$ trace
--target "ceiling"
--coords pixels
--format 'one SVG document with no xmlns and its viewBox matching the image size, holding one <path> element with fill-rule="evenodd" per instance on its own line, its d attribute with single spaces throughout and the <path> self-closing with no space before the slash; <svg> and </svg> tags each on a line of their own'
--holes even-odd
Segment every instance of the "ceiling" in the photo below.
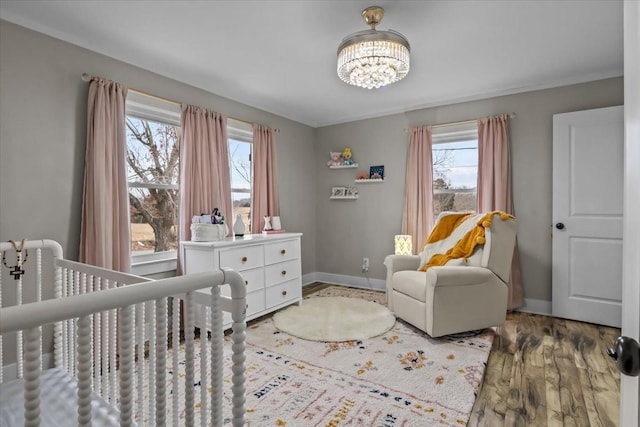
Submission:
<svg viewBox="0 0 640 427">
<path fill-rule="evenodd" d="M 59 1 L 1 0 L 0 18 L 237 101 L 315 127 L 464 101 L 623 75 L 623 4 L 621 0 L 581 1 L 476 0 L 410 1 L 393 0 L 239 1 L 140 0 L 132 1 Z M 411 44 L 411 71 L 403 81 L 380 89 L 368 90 L 344 84 L 336 75 L 336 49 L 342 38 L 351 33 L 367 29 L 360 15 L 362 9 L 372 5 L 383 6 L 386 14 L 378 30 L 393 29 L 405 35 Z"/>
</svg>

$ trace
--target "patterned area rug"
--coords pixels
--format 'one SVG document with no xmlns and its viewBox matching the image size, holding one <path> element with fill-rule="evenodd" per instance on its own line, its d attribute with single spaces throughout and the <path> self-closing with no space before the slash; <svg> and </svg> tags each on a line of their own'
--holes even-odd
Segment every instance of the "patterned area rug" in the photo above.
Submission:
<svg viewBox="0 0 640 427">
<path fill-rule="evenodd" d="M 276 330 L 270 317 L 250 324 L 247 331 L 246 366 L 247 426 L 431 426 L 440 425 L 457 426 L 466 425 L 480 384 L 491 347 L 493 331 L 487 330 L 477 336 L 465 338 L 454 336 L 432 339 L 420 331 L 398 320 L 391 330 L 375 338 L 337 343 L 312 342 L 294 337 Z M 384 293 L 338 287 L 330 287 L 308 296 L 346 296 L 384 303 Z M 230 385 L 230 339 L 225 340 L 225 384 Z M 225 389 L 225 418 L 230 413 L 229 389 Z M 196 400 L 199 400 L 200 390 L 196 384 Z"/>
</svg>

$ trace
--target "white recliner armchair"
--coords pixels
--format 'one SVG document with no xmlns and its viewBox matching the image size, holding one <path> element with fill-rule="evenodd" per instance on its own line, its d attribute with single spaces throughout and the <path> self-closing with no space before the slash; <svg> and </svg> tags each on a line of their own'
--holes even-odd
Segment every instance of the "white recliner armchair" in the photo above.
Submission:
<svg viewBox="0 0 640 427">
<path fill-rule="evenodd" d="M 433 266 L 424 271 L 419 271 L 420 267 L 434 254 L 422 253 L 422 264 L 420 255 L 388 255 L 384 263 L 387 269 L 386 287 L 388 307 L 399 318 L 435 337 L 502 325 L 506 318 L 508 295 L 507 285 L 509 278 L 516 237 L 516 220 L 497 213 L 484 218 L 490 218 L 491 225 L 484 228 L 484 244 L 477 245 L 471 255 L 465 258 L 450 259 L 444 266 Z M 456 246 L 461 232 L 449 235 L 450 247 Z M 442 218 L 453 213 L 442 213 L 437 220 L 435 230 Z M 446 240 L 441 240 L 437 246 L 441 249 L 447 246 Z M 482 215 L 468 217 L 468 220 L 477 222 Z"/>
</svg>

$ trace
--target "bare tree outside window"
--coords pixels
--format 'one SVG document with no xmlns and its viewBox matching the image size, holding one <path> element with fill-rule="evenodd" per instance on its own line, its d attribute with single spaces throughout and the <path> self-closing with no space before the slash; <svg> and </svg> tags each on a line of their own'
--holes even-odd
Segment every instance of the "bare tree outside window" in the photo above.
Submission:
<svg viewBox="0 0 640 427">
<path fill-rule="evenodd" d="M 477 141 L 459 141 L 434 144 L 432 151 L 433 159 L 433 199 L 435 216 L 444 211 L 454 211 L 459 212 L 475 210 L 477 193 L 476 189 L 477 173 Z"/>
<path fill-rule="evenodd" d="M 245 233 L 250 233 L 251 203 L 252 162 L 252 143 L 229 138 L 229 155 L 233 209 L 233 218 L 234 224 L 239 213 L 245 225 Z"/>
<path fill-rule="evenodd" d="M 177 222 L 179 163 L 179 127 L 172 125 L 128 116 L 126 121 L 128 146 L 127 155 L 132 241 L 132 250 L 160 252 L 177 249 Z"/>
</svg>

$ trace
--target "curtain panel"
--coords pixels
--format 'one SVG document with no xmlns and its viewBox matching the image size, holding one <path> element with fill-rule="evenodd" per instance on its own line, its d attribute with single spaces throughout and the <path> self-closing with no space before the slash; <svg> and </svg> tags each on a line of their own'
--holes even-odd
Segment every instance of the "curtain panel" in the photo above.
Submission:
<svg viewBox="0 0 640 427">
<path fill-rule="evenodd" d="M 130 229 L 126 158 L 125 101 L 127 90 L 119 84 L 105 79 L 93 79 L 89 86 L 87 121 L 87 143 L 86 147 L 79 262 L 124 272 L 129 272 L 131 267 Z"/>
<path fill-rule="evenodd" d="M 258 124 L 253 124 L 253 158 L 252 162 L 253 174 L 252 192 L 251 199 L 251 233 L 260 233 L 264 226 L 264 216 L 280 216 L 279 203 L 278 179 L 274 130 L 265 126 Z"/>
<path fill-rule="evenodd" d="M 231 192 L 226 117 L 213 111 L 190 105 L 182 105 L 181 123 L 182 135 L 180 145 L 180 172 L 179 211 L 179 241 L 191 240 L 190 224 L 192 216 L 204 213 L 211 213 L 214 208 L 218 208 L 226 220 L 227 226 L 230 232 L 233 226 Z M 180 254 L 178 254 L 178 262 L 180 267 Z"/>
<path fill-rule="evenodd" d="M 407 152 L 407 162 L 405 184 L 405 195 L 402 225 L 402 234 L 411 235 L 413 240 L 413 253 L 420 253 L 433 226 L 434 220 L 432 178 L 432 126 L 422 126 L 411 128 L 409 134 L 409 144 Z"/>
<path fill-rule="evenodd" d="M 506 212 L 515 216 L 513 207 L 512 194 L 510 151 L 508 132 L 508 115 L 499 115 L 478 120 L 478 151 L 479 155 L 478 166 L 477 205 L 478 212 L 487 212 L 497 210 Z M 509 291 L 508 310 L 511 311 L 524 305 L 524 298 L 518 247 L 516 242 L 512 263 L 511 274 L 509 284 Z"/>
</svg>

